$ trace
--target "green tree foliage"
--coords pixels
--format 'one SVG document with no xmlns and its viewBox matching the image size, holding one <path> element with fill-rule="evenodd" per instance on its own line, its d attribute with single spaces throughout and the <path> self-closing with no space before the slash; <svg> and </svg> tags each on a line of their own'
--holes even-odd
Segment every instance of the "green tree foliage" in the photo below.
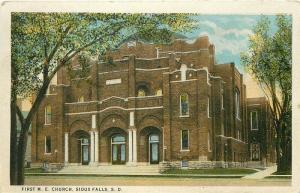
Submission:
<svg viewBox="0 0 300 193">
<path fill-rule="evenodd" d="M 33 117 L 40 105 L 43 99 L 51 80 L 59 69 L 70 64 L 71 59 L 78 56 L 80 61 L 84 64 L 91 55 L 104 55 L 106 51 L 117 48 L 128 39 L 137 38 L 148 42 L 159 43 L 169 43 L 174 33 L 182 32 L 190 30 L 194 28 L 196 23 L 189 14 L 133 14 L 113 13 L 109 14 L 91 13 L 12 13 L 11 18 L 11 45 L 12 87 L 11 114 L 14 118 L 16 113 L 21 123 L 21 134 L 17 142 L 15 124 L 12 124 L 11 131 L 12 135 L 11 154 L 11 184 L 24 184 L 24 161 L 28 130 Z M 20 109 L 16 104 L 17 97 L 27 97 L 34 96 L 32 107 L 28 113 L 27 117 L 23 117 Z"/>
<path fill-rule="evenodd" d="M 278 15 L 276 19 L 277 28 L 275 33 L 270 30 L 270 20 L 266 17 L 262 17 L 253 30 L 253 35 L 250 35 L 249 40 L 249 47 L 247 52 L 241 54 L 242 61 L 249 73 L 253 75 L 261 87 L 268 98 L 272 109 L 273 123 L 276 130 L 277 138 L 276 142 L 277 144 L 277 154 L 278 170 L 291 170 L 291 129 L 292 81 L 292 22 L 290 16 Z"/>
</svg>

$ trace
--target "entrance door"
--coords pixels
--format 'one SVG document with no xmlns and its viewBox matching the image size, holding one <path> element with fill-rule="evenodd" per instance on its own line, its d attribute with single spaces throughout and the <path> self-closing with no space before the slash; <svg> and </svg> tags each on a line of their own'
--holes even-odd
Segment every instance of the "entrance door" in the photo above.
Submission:
<svg viewBox="0 0 300 193">
<path fill-rule="evenodd" d="M 125 141 L 125 137 L 119 134 L 114 136 L 113 136 L 111 140 L 112 144 L 112 164 L 125 164 L 126 160 L 126 150 Z"/>
<path fill-rule="evenodd" d="M 89 142 L 87 138 L 82 138 L 81 141 L 81 161 L 82 165 L 87 165 L 89 162 Z"/>
<path fill-rule="evenodd" d="M 151 134 L 149 137 L 149 152 L 150 164 L 158 164 L 159 162 L 159 136 L 156 134 Z"/>
</svg>

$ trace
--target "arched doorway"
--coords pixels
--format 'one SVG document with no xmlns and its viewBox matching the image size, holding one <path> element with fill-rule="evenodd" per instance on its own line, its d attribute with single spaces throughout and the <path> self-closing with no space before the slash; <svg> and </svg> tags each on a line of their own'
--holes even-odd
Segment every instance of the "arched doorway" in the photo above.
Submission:
<svg viewBox="0 0 300 193">
<path fill-rule="evenodd" d="M 83 165 L 85 165 L 89 164 L 90 160 L 90 136 L 86 131 L 80 130 L 78 130 L 72 134 L 71 137 L 71 148 L 70 146 L 71 160 L 69 160 L 73 163 L 79 163 Z"/>
<path fill-rule="evenodd" d="M 126 139 L 124 135 L 120 134 L 114 134 L 116 135 L 112 135 L 111 140 L 111 156 L 112 164 L 125 164 L 126 160 Z"/>
<path fill-rule="evenodd" d="M 142 162 L 146 162 L 149 164 L 159 164 L 159 162 L 163 159 L 161 158 L 162 152 L 162 144 L 161 146 L 162 136 L 161 131 L 157 127 L 153 127 L 149 126 L 151 127 L 146 127 L 140 131 L 139 148 L 140 157 L 139 155 L 139 161 Z"/>
<path fill-rule="evenodd" d="M 149 137 L 149 158 L 150 164 L 158 164 L 159 162 L 159 135 L 157 134 L 150 134 Z"/>
<path fill-rule="evenodd" d="M 127 141 L 128 133 L 123 129 L 116 127 L 111 127 L 101 132 L 101 142 L 100 151 L 102 156 L 100 156 L 100 160 L 101 162 L 105 162 L 116 165 L 117 164 L 125 164 L 128 160 L 128 146 Z"/>
</svg>

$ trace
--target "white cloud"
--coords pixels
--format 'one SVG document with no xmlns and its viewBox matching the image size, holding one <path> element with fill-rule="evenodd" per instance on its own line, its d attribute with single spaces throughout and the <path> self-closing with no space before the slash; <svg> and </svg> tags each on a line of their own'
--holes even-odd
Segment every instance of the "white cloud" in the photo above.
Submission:
<svg viewBox="0 0 300 193">
<path fill-rule="evenodd" d="M 247 49 L 247 42 L 248 40 L 246 38 L 241 40 L 233 39 L 227 39 L 223 36 L 218 36 L 207 32 L 203 32 L 198 35 L 200 36 L 208 36 L 210 40 L 210 42 L 214 44 L 217 53 L 221 53 L 227 50 L 228 51 L 232 53 L 234 55 L 238 54 L 242 51 Z"/>
<path fill-rule="evenodd" d="M 248 37 L 248 35 L 252 34 L 252 31 L 248 29 L 238 29 L 234 28 L 226 29 L 219 27 L 216 23 L 209 21 L 205 20 L 207 21 L 202 21 L 200 22 L 200 26 L 206 26 L 212 29 L 214 33 L 209 33 L 206 31 L 200 33 L 199 36 L 202 36 L 207 35 L 212 43 L 215 45 L 216 51 L 217 53 L 221 53 L 226 50 L 230 52 L 235 55 L 240 53 L 242 51 L 247 49 Z M 229 40 L 228 36 L 226 39 L 226 35 L 232 35 L 236 38 L 230 38 Z"/>
</svg>

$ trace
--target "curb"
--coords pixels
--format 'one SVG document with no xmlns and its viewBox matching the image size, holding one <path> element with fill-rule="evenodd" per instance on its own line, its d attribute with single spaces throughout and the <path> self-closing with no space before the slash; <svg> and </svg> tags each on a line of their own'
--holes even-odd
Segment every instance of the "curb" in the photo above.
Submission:
<svg viewBox="0 0 300 193">
<path fill-rule="evenodd" d="M 92 177 L 154 177 L 173 178 L 241 178 L 245 176 L 245 175 L 201 175 L 185 175 L 167 174 L 156 174 L 150 175 L 152 174 L 147 175 L 139 174 L 126 175 L 120 174 L 97 174 L 85 173 L 87 174 L 77 173 L 72 174 L 70 173 L 26 173 L 25 176 L 66 176 L 83 177 L 87 176 Z"/>
</svg>

